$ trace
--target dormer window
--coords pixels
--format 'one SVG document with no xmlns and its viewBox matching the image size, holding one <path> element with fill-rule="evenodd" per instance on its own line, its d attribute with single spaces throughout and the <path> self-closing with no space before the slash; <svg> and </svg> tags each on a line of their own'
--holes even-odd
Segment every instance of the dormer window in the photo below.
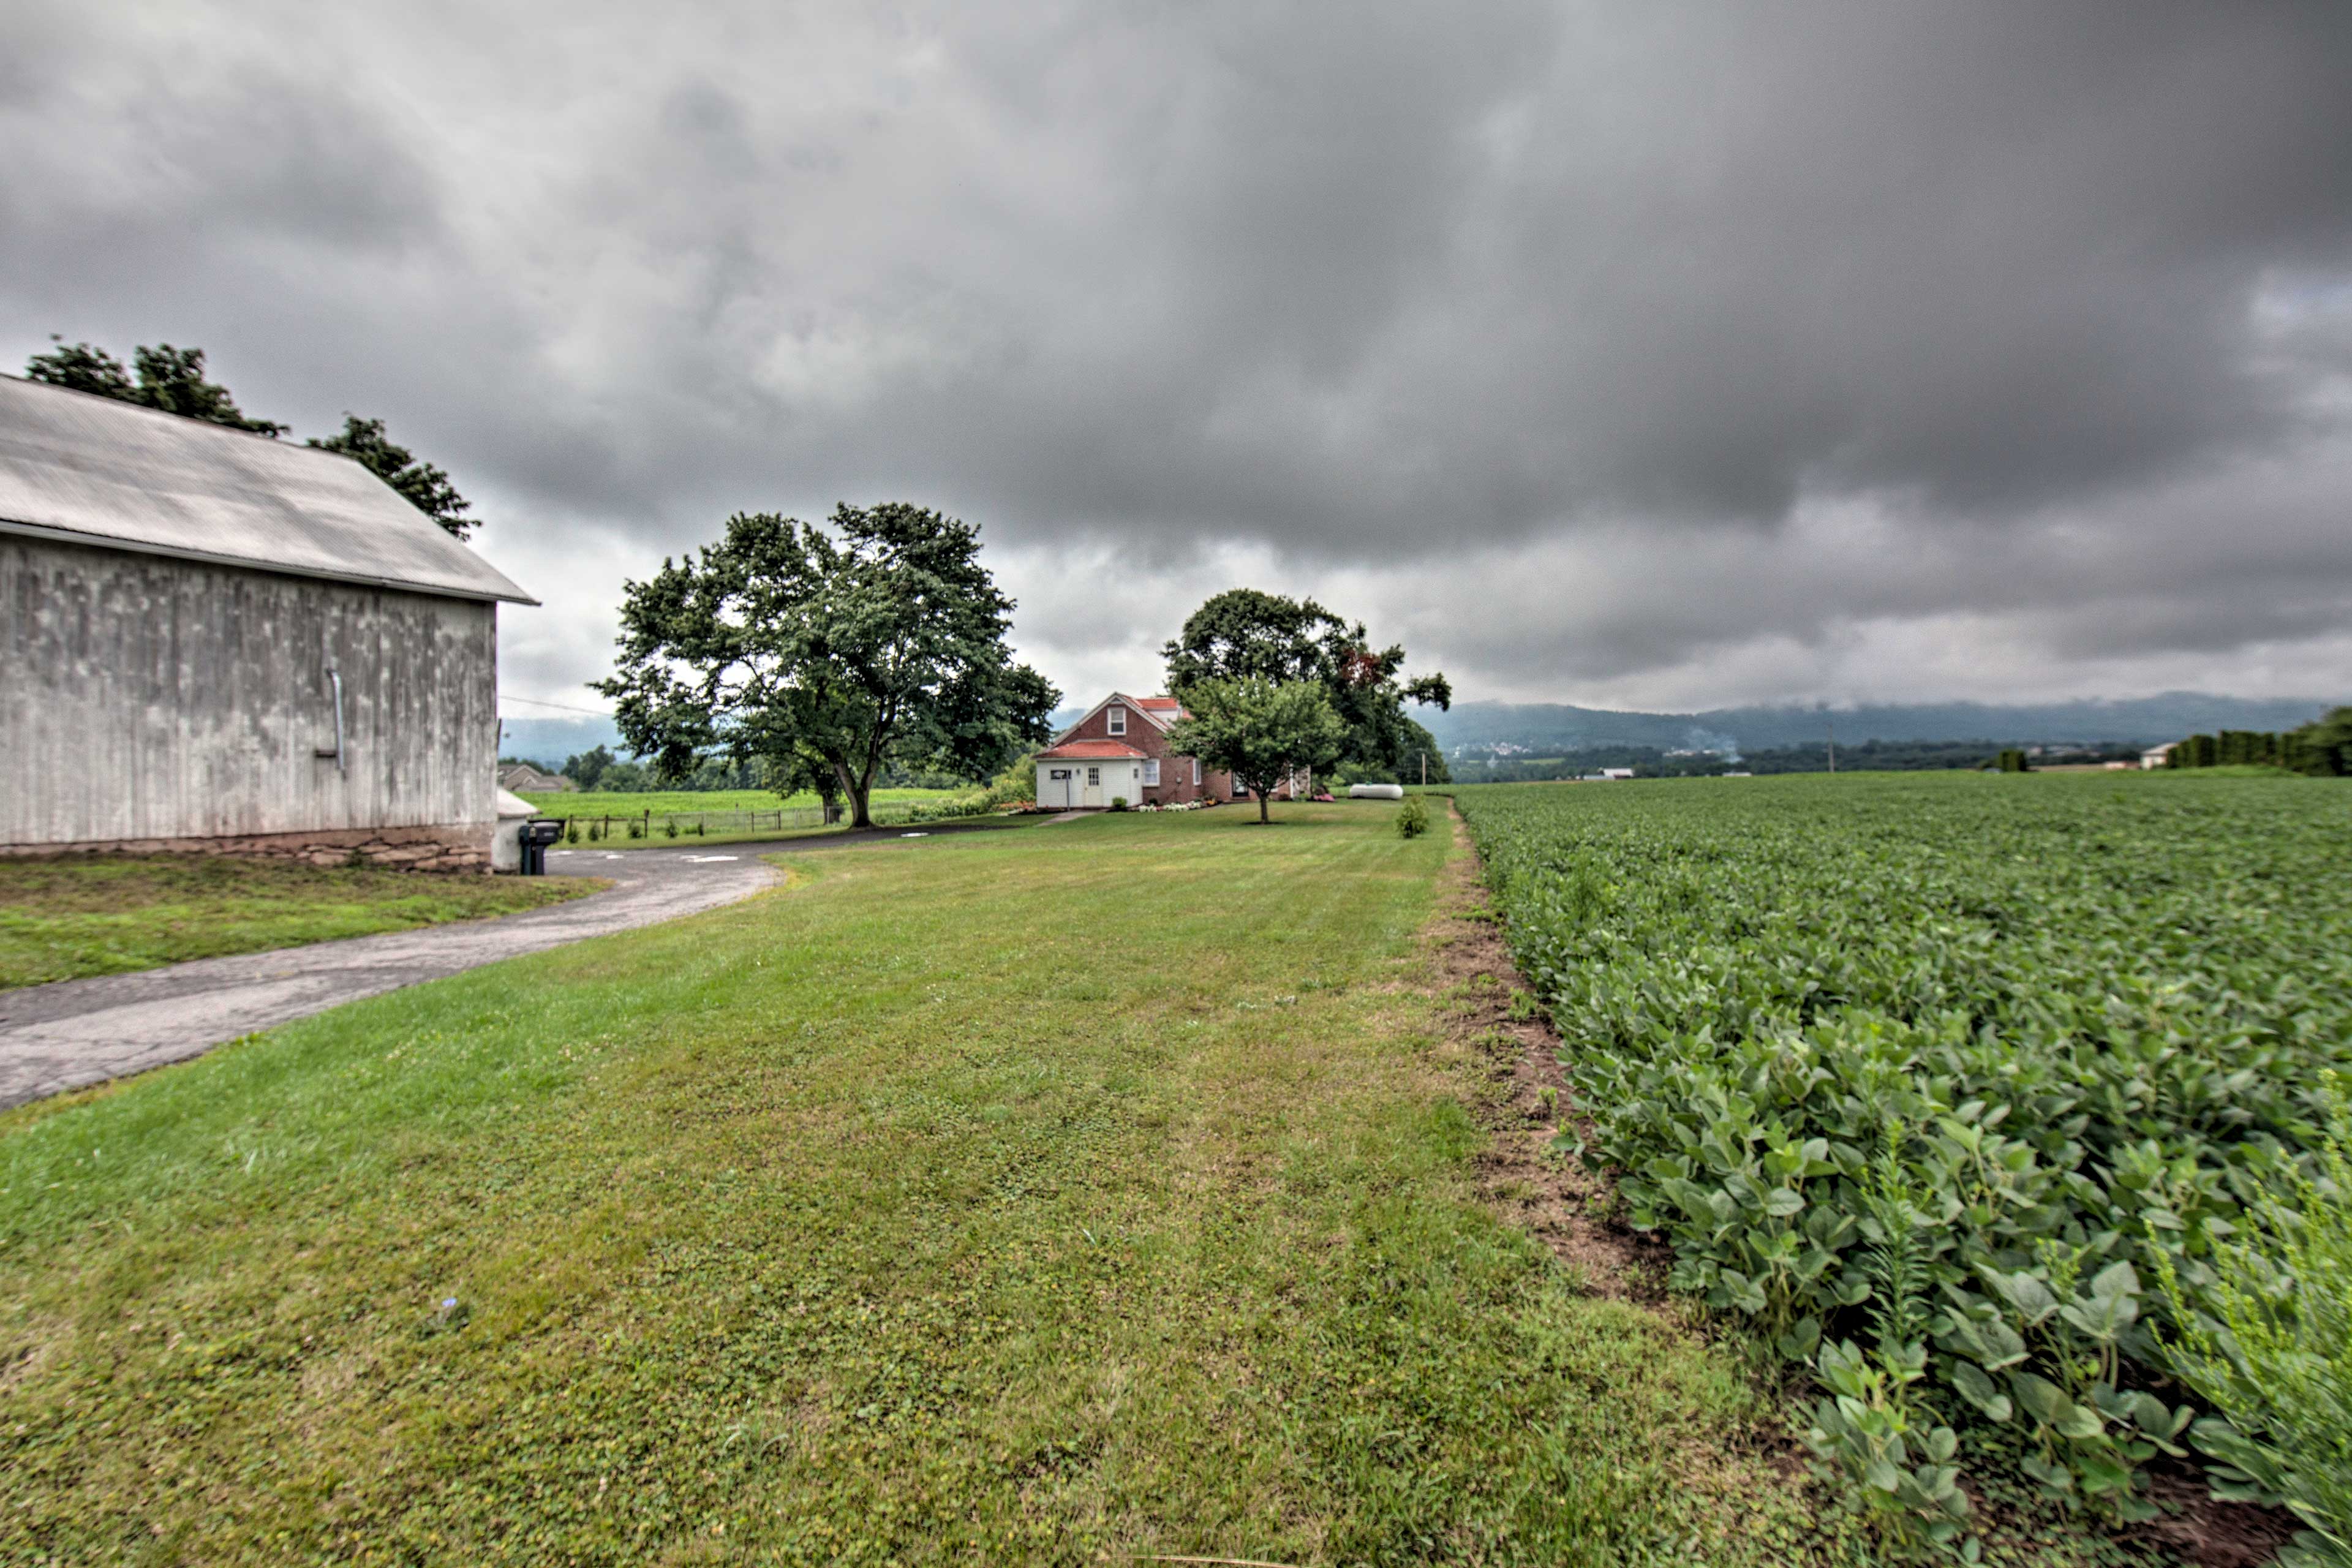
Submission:
<svg viewBox="0 0 2352 1568">
<path fill-rule="evenodd" d="M 1124 736 L 1127 727 L 1127 711 L 1123 706 L 1114 705 L 1108 710 L 1107 720 L 1108 735 Z"/>
</svg>

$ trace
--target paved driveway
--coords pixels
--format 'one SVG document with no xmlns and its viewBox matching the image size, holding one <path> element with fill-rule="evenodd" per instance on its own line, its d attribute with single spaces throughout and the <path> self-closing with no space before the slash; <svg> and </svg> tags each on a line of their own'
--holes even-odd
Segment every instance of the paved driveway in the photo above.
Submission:
<svg viewBox="0 0 2352 1568">
<path fill-rule="evenodd" d="M 762 855 L 905 843 L 906 833 L 886 831 L 804 840 L 719 846 L 704 849 L 573 850 L 551 853 L 550 874 L 610 877 L 615 887 L 583 899 L 491 921 L 467 921 L 257 953 L 197 961 L 134 973 L 75 980 L 0 993 L 0 1109 L 192 1057 L 219 1044 L 348 1002 L 504 959 L 706 910 L 749 897 L 780 879 Z M 919 835 L 928 838 L 959 831 L 944 826 Z"/>
</svg>

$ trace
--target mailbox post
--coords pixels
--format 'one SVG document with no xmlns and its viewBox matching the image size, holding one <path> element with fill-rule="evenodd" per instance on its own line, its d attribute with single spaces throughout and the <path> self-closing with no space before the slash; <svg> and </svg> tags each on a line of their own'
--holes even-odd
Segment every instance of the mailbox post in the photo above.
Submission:
<svg viewBox="0 0 2352 1568">
<path fill-rule="evenodd" d="M 519 873 L 525 876 L 541 876 L 545 874 L 545 859 L 547 848 L 562 837 L 563 823 L 559 819 L 539 818 L 525 822 L 518 837 L 521 862 Z"/>
</svg>

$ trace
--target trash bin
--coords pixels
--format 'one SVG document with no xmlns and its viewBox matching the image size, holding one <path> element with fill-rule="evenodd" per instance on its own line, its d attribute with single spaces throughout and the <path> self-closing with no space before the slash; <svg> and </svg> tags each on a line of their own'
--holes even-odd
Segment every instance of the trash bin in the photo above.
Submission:
<svg viewBox="0 0 2352 1568">
<path fill-rule="evenodd" d="M 560 840 L 565 825 L 559 819 L 538 818 L 525 823 L 519 837 L 521 858 L 520 874 L 527 876 L 545 875 L 545 859 L 547 847 Z"/>
</svg>

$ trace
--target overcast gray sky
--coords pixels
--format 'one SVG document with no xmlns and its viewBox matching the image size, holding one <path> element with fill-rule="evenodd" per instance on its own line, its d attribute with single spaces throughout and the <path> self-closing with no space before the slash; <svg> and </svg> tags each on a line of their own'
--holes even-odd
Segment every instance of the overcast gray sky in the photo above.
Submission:
<svg viewBox="0 0 2352 1568">
<path fill-rule="evenodd" d="M 1237 583 L 1314 594 L 1446 669 L 1465 696 L 1678 709 L 1759 700 L 2032 699 L 2195 688 L 2248 695 L 2352 694 L 2352 5 L 1954 3 L 1373 5 L 1023 1 L 1020 5 L 98 5 L 10 0 L 0 110 L 0 352 L 13 369 L 47 340 L 200 344 L 247 410 L 322 434 L 356 408 L 449 469 L 487 521 L 477 545 L 548 603 L 504 616 L 505 690 L 567 702 L 607 667 L 618 585 L 750 509 L 821 515 L 835 500 L 911 499 L 982 523 L 1027 655 L 1075 697 L 1158 685 L 1157 647 L 1205 595 Z"/>
</svg>

